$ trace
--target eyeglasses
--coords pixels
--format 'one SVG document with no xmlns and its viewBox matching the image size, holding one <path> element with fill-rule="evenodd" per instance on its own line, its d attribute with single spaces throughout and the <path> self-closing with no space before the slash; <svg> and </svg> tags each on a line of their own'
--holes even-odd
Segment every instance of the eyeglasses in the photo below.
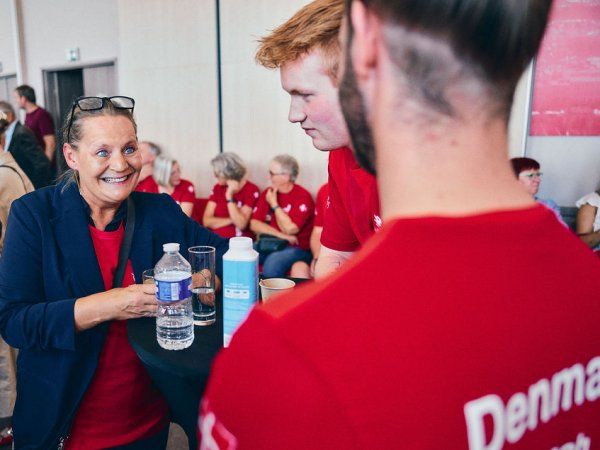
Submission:
<svg viewBox="0 0 600 450">
<path fill-rule="evenodd" d="M 530 179 L 528 180 L 532 180 L 537 177 L 537 178 L 541 179 L 543 175 L 543 173 L 541 172 L 535 172 L 531 173 L 521 173 L 520 172 L 519 177 L 524 177 Z"/>
<path fill-rule="evenodd" d="M 70 135 L 75 109 L 77 107 L 82 111 L 89 111 L 100 110 L 104 108 L 107 102 L 109 102 L 117 109 L 129 110 L 133 112 L 135 101 L 133 98 L 123 96 L 101 97 L 80 97 L 74 100 L 71 111 L 67 135 L 67 142 L 70 142 Z"/>
<path fill-rule="evenodd" d="M 279 173 L 272 172 L 270 169 L 269 171 L 269 176 L 274 177 L 272 176 L 283 175 L 287 175 L 287 173 L 283 172 L 277 172 Z"/>
</svg>

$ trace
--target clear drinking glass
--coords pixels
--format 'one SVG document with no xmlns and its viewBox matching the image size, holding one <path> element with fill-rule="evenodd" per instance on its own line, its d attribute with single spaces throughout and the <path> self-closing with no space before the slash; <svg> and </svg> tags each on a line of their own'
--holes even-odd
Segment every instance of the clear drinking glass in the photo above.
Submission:
<svg viewBox="0 0 600 450">
<path fill-rule="evenodd" d="M 155 284 L 154 275 L 154 269 L 148 269 L 142 272 L 142 278 L 143 284 Z"/>
<path fill-rule="evenodd" d="M 192 301 L 194 324 L 203 326 L 212 324 L 216 321 L 215 300 L 215 248 L 208 246 L 195 246 L 188 249 L 189 255 L 189 259 L 192 269 Z"/>
</svg>

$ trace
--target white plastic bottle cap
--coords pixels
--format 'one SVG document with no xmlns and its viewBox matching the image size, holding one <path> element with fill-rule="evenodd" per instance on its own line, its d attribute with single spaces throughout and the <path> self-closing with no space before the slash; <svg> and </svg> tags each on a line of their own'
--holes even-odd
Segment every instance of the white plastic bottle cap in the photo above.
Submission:
<svg viewBox="0 0 600 450">
<path fill-rule="evenodd" d="M 234 249 L 245 250 L 252 249 L 253 243 L 252 239 L 248 237 L 234 237 L 229 240 L 229 247 L 230 249 Z"/>
<path fill-rule="evenodd" d="M 163 244 L 163 251 L 166 252 L 178 252 L 180 248 L 180 244 L 178 243 L 165 243 L 167 244 Z"/>
</svg>

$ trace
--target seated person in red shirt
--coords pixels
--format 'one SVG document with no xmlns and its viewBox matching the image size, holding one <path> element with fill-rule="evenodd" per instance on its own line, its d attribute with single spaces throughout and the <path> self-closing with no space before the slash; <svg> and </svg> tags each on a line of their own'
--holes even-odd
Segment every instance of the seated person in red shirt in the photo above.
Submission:
<svg viewBox="0 0 600 450">
<path fill-rule="evenodd" d="M 190 217 L 193 210 L 195 198 L 195 192 L 194 185 L 189 181 L 181 178 L 181 170 L 177 161 L 170 158 L 160 156 L 155 159 L 154 163 L 153 176 L 146 178 L 139 183 L 135 190 L 139 192 L 158 193 L 167 193 L 179 204 L 185 214 Z"/>
<path fill-rule="evenodd" d="M 156 157 L 160 156 L 162 152 L 161 148 L 156 144 L 152 142 L 148 141 L 140 141 L 138 145 L 138 149 L 140 153 L 142 162 L 142 167 L 139 178 L 140 182 L 141 182 L 147 178 L 152 176 L 154 164 Z"/>
<path fill-rule="evenodd" d="M 253 209 L 259 197 L 259 190 L 257 186 L 246 179 L 247 170 L 241 158 L 236 153 L 226 152 L 220 154 L 211 161 L 215 177 L 217 181 L 213 188 L 203 216 L 203 225 L 223 237 L 228 238 L 244 236 L 254 238 L 254 235 L 248 228 Z"/>
<path fill-rule="evenodd" d="M 310 248 L 310 237 L 313 226 L 314 203 L 311 195 L 307 190 L 295 183 L 299 170 L 296 159 L 288 155 L 278 155 L 270 162 L 269 169 L 270 186 L 261 195 L 254 210 L 250 225 L 250 229 L 258 235 L 265 234 L 272 235 L 288 241 L 290 245 L 282 250 L 267 254 L 261 253 L 258 261 L 263 267 L 263 275 L 268 278 L 285 276 L 295 262 L 302 261 L 309 263 L 312 259 Z"/>
<path fill-rule="evenodd" d="M 323 230 L 324 215 L 329 199 L 329 188 L 328 183 L 324 183 L 320 188 L 317 194 L 314 217 L 314 225 L 310 240 L 310 246 L 313 257 L 313 259 L 310 266 L 303 261 L 296 262 L 292 267 L 290 275 L 295 278 L 314 278 L 315 274 L 315 268 L 321 249 L 321 237 Z"/>
</svg>

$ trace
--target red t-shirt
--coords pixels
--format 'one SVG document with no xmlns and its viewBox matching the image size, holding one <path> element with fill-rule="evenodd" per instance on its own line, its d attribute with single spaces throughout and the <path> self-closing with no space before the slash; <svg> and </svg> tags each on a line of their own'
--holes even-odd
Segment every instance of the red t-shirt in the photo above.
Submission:
<svg viewBox="0 0 600 450">
<path fill-rule="evenodd" d="M 373 176 L 360 167 L 349 148 L 342 148 L 329 152 L 329 206 L 325 212 L 324 225 L 321 241 L 323 245 L 331 249 L 341 251 L 356 251 L 373 233 L 381 228 L 382 224 L 376 180 Z"/>
<path fill-rule="evenodd" d="M 35 111 L 26 114 L 25 121 L 25 126 L 29 128 L 34 134 L 37 141 L 43 150 L 45 150 L 45 143 L 43 137 L 47 135 L 55 136 L 55 130 L 53 121 L 51 116 L 45 109 L 38 107 Z"/>
<path fill-rule="evenodd" d="M 171 196 L 179 205 L 184 202 L 195 203 L 195 192 L 193 184 L 189 181 L 184 179 L 181 179 L 179 184 L 175 187 Z M 158 185 L 152 176 L 148 176 L 139 182 L 134 191 L 152 193 L 160 193 Z"/>
<path fill-rule="evenodd" d="M 205 446 L 214 440 L 223 448 L 300 449 L 306 448 L 421 449 L 538 449 L 577 448 L 592 448 L 600 442 L 600 266 L 598 259 L 544 207 L 538 207 L 459 218 L 436 217 L 390 221 L 344 268 L 331 276 L 293 291 L 254 311 L 233 338 L 230 347 L 217 356 L 203 402 L 200 429 Z"/>
<path fill-rule="evenodd" d="M 294 184 L 294 186 L 290 192 L 285 194 L 280 192 L 276 193 L 279 206 L 286 212 L 292 221 L 300 230 L 297 236 L 299 242 L 298 247 L 304 250 L 310 250 L 310 235 L 312 231 L 314 219 L 314 202 L 310 193 L 298 184 Z M 253 213 L 252 218 L 266 223 L 281 232 L 276 220 L 275 213 L 271 210 L 266 198 L 267 189 L 260 195 Z"/>
<path fill-rule="evenodd" d="M 86 450 L 94 448 L 107 448 L 130 443 L 153 436 L 168 424 L 168 406 L 163 398 L 153 385 L 145 369 L 128 341 L 126 325 L 127 321 L 112 321 L 102 350 L 94 376 L 75 415 L 66 448 L 70 450 Z M 106 290 L 110 290 L 118 261 L 118 255 L 124 232 L 122 225 L 117 231 L 111 232 L 102 231 L 90 226 L 92 240 Z M 135 283 L 131 262 L 128 261 L 124 275 L 123 286 L 125 287 Z"/>
<path fill-rule="evenodd" d="M 254 209 L 260 194 L 258 187 L 247 180 L 243 187 L 232 197 L 236 202 L 238 208 L 242 208 L 244 205 Z M 229 218 L 229 213 L 225 194 L 227 189 L 226 185 L 215 184 L 210 195 L 209 200 L 215 203 L 215 207 L 214 216 L 220 218 Z M 242 236 L 254 238 L 254 234 L 248 229 L 240 230 L 232 224 L 227 226 L 211 230 L 225 238 L 239 237 Z"/>
<path fill-rule="evenodd" d="M 324 217 L 326 208 L 329 201 L 329 188 L 327 183 L 324 183 L 320 188 L 317 194 L 315 205 L 315 213 L 314 226 L 323 227 L 324 221 Z"/>
</svg>

